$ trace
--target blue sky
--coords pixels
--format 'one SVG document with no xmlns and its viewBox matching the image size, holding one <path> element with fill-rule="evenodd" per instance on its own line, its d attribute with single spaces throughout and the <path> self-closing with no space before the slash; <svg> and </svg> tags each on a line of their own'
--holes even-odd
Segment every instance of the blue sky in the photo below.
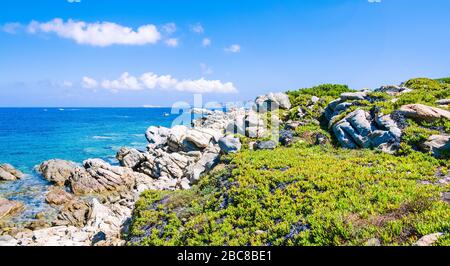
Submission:
<svg viewBox="0 0 450 266">
<path fill-rule="evenodd" d="M 270 1 L 266 0 L 158 1 L 41 0 L 37 1 L 12 0 L 2 2 L 0 13 L 0 107 L 47 106 L 51 107 L 86 106 L 112 107 L 119 106 L 169 106 L 176 101 L 193 101 L 192 94 L 201 92 L 204 100 L 232 101 L 253 99 L 256 95 L 271 91 L 283 91 L 327 83 L 347 84 L 355 89 L 374 88 L 386 84 L 397 84 L 412 77 L 439 77 L 450 76 L 450 0 L 314 0 Z"/>
</svg>

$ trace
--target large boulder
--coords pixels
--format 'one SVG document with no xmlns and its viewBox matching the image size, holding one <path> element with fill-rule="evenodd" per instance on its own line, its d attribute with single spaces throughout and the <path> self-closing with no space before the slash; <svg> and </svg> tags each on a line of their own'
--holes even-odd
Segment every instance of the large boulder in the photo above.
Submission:
<svg viewBox="0 0 450 266">
<path fill-rule="evenodd" d="M 375 148 L 385 152 L 392 153 L 398 149 L 400 142 L 402 131 L 397 123 L 392 117 L 392 115 L 383 115 L 375 108 L 369 112 L 362 109 L 357 109 L 349 113 L 350 108 L 360 106 L 362 101 L 374 102 L 367 91 L 345 93 L 341 94 L 339 98 L 329 103 L 324 112 L 324 117 L 328 122 L 328 126 L 342 147 L 351 149 L 364 148 Z M 382 92 L 386 92 L 389 88 L 385 87 Z M 341 115 L 345 113 L 347 113 L 344 118 Z"/>
<path fill-rule="evenodd" d="M 90 238 L 90 233 L 81 228 L 79 228 L 72 226 L 55 226 L 32 231 L 33 232 L 28 233 L 15 236 L 20 244 L 20 246 L 89 246 L 91 243 Z"/>
<path fill-rule="evenodd" d="M 105 238 L 120 237 L 121 229 L 123 224 L 127 218 L 131 216 L 131 209 L 118 205 L 119 204 L 107 205 L 102 204 L 96 199 L 92 199 L 90 203 L 91 211 L 87 219 L 87 225 L 95 231 L 99 232 L 103 232 L 105 234 Z"/>
<path fill-rule="evenodd" d="M 5 246 L 17 246 L 19 242 L 14 238 L 8 235 L 4 235 L 0 236 L 0 247 Z"/>
<path fill-rule="evenodd" d="M 387 95 L 396 96 L 402 94 L 407 93 L 412 91 L 412 89 L 403 86 L 391 85 L 386 85 L 374 90 L 376 92 L 381 92 L 389 94 Z"/>
<path fill-rule="evenodd" d="M 144 162 L 135 170 L 146 175 L 153 178 L 158 179 L 164 178 L 168 180 L 174 179 L 174 180 L 178 179 L 179 180 L 189 176 L 188 169 L 188 165 L 194 164 L 202 156 L 202 152 L 198 151 L 184 152 L 183 151 L 177 152 L 171 152 L 166 150 L 160 149 L 156 149 L 154 150 L 150 150 L 145 154 L 146 158 Z"/>
<path fill-rule="evenodd" d="M 197 147 L 197 148 L 202 149 L 206 148 L 210 143 L 212 139 L 215 139 L 214 132 L 211 130 L 191 129 L 187 131 L 185 138 L 183 141 L 183 147 L 185 147 L 185 150 L 190 150 L 191 144 L 190 146 L 191 143 Z"/>
<path fill-rule="evenodd" d="M 100 159 L 90 159 L 83 162 L 84 169 L 80 169 L 73 174 L 70 183 L 73 194 L 82 195 L 96 193 L 101 193 L 109 191 L 115 191 L 125 189 L 131 189 L 134 185 L 134 175 L 132 170 L 124 167 L 112 166 Z"/>
<path fill-rule="evenodd" d="M 264 119 L 265 113 L 257 112 L 253 110 L 239 109 L 228 114 L 228 118 L 224 120 L 226 122 L 223 127 L 228 134 L 240 134 L 249 137 L 253 138 L 257 138 L 266 136 L 268 132 L 266 123 Z"/>
<path fill-rule="evenodd" d="M 77 195 L 82 195 L 100 193 L 133 188 L 135 175 L 132 169 L 125 167 L 113 166 L 100 159 L 90 159 L 83 162 L 83 167 L 69 161 L 57 160 L 52 160 L 45 162 L 38 167 L 38 169 L 46 179 L 60 186 L 66 185 L 71 188 L 72 192 Z"/>
<path fill-rule="evenodd" d="M 359 91 L 357 92 L 352 92 L 342 93 L 340 96 L 341 99 L 345 101 L 350 100 L 364 100 L 367 96 L 368 93 L 365 91 Z"/>
<path fill-rule="evenodd" d="M 325 108 L 324 112 L 324 116 L 329 122 L 329 126 L 331 129 L 331 125 L 335 122 L 336 118 L 337 117 L 342 113 L 346 111 L 352 106 L 356 103 L 354 102 L 347 102 L 344 100 L 340 98 L 337 99 L 329 103 L 327 107 Z"/>
<path fill-rule="evenodd" d="M 291 130 L 281 130 L 279 135 L 279 139 L 280 143 L 284 146 L 288 146 L 289 145 L 293 142 L 294 136 L 294 132 Z"/>
<path fill-rule="evenodd" d="M 47 193 L 45 198 L 46 202 L 52 205 L 62 205 L 74 199 L 74 196 L 61 188 L 52 186 L 53 187 L 50 187 Z"/>
<path fill-rule="evenodd" d="M 240 151 L 242 145 L 241 144 L 240 139 L 232 136 L 233 135 L 228 135 L 228 136 L 221 138 L 218 143 L 221 150 L 224 154 L 235 153 L 239 151 Z"/>
<path fill-rule="evenodd" d="M 202 175 L 206 173 L 214 167 L 218 162 L 219 158 L 219 154 L 216 152 L 206 152 L 202 154 L 201 158 L 192 165 L 189 166 L 188 171 L 189 175 L 189 179 L 191 183 L 195 183 L 199 180 Z"/>
<path fill-rule="evenodd" d="M 284 93 L 268 93 L 270 94 L 258 96 L 255 100 L 255 109 L 261 112 L 270 111 L 278 109 L 290 109 L 291 105 L 290 100 L 288 95 Z"/>
<path fill-rule="evenodd" d="M 24 205 L 23 204 L 23 203 L 16 201 L 12 201 L 2 198 L 0 198 L 0 219 L 6 216 L 11 216 L 16 214 L 23 210 Z"/>
<path fill-rule="evenodd" d="M 354 148 L 358 147 L 365 148 L 369 148 L 371 144 L 369 137 L 369 135 L 374 129 L 371 124 L 370 119 L 370 115 L 365 111 L 361 110 L 357 110 L 350 113 L 343 119 L 337 123 L 333 127 L 333 131 L 338 140 L 343 147 L 350 148 Z"/>
<path fill-rule="evenodd" d="M 443 236 L 445 234 L 441 233 L 436 233 L 432 234 L 426 235 L 422 237 L 415 243 L 414 242 L 414 246 L 431 246 L 439 240 L 439 238 Z"/>
<path fill-rule="evenodd" d="M 445 106 L 450 104 L 450 99 L 439 99 L 441 100 L 437 100 L 436 103 L 436 104 Z"/>
<path fill-rule="evenodd" d="M 145 135 L 147 139 L 150 144 L 154 145 L 154 147 L 160 147 L 166 144 L 167 143 L 167 139 L 170 133 L 170 128 L 150 126 L 147 130 Z"/>
<path fill-rule="evenodd" d="M 43 175 L 43 177 L 49 181 L 54 183 L 59 186 L 62 186 L 70 179 L 74 172 L 80 168 L 78 165 L 72 162 L 63 160 L 55 159 L 56 160 L 51 160 L 44 162 L 38 166 L 37 170 Z"/>
<path fill-rule="evenodd" d="M 351 149 L 362 148 L 376 148 L 386 152 L 392 153 L 397 149 L 400 141 L 401 131 L 397 126 L 394 120 L 387 116 L 372 114 L 361 109 L 357 109 L 346 116 L 341 120 L 332 125 L 333 132 L 336 138 L 342 147 Z"/>
<path fill-rule="evenodd" d="M 136 149 L 123 147 L 123 148 L 119 149 L 119 150 L 116 155 L 116 159 L 119 161 L 120 165 L 124 167 L 133 168 L 133 169 L 139 166 L 145 159 L 145 155 L 141 152 Z"/>
<path fill-rule="evenodd" d="M 203 116 L 199 118 L 194 120 L 192 123 L 194 128 L 200 128 L 205 129 L 207 128 L 212 129 L 219 130 L 223 131 L 226 126 L 229 122 L 229 121 L 233 119 L 233 113 L 229 113 L 229 112 L 226 113 L 219 110 L 215 110 L 209 115 Z"/>
<path fill-rule="evenodd" d="M 272 150 L 276 148 L 277 144 L 276 142 L 272 140 L 267 140 L 269 141 L 257 141 L 254 146 L 254 150 Z"/>
<path fill-rule="evenodd" d="M 402 135 L 402 131 L 395 120 L 393 119 L 391 115 L 379 115 L 375 117 L 375 119 L 376 127 L 387 131 L 393 136 L 397 139 L 400 139 Z"/>
<path fill-rule="evenodd" d="M 0 164 L 0 181 L 13 181 L 19 179 L 21 179 L 24 175 L 24 174 L 9 164 Z"/>
<path fill-rule="evenodd" d="M 92 211 L 92 205 L 88 202 L 78 198 L 69 201 L 64 204 L 59 212 L 55 221 L 52 223 L 57 226 L 68 225 L 79 227 L 85 226 L 89 218 Z"/>
<path fill-rule="evenodd" d="M 402 114 L 406 117 L 409 118 L 419 121 L 432 122 L 438 120 L 442 118 L 450 120 L 450 112 L 445 110 L 425 105 L 421 104 L 408 104 L 410 105 L 405 105 L 400 108 L 399 111 Z"/>
<path fill-rule="evenodd" d="M 170 132 L 167 140 L 168 148 L 175 152 L 183 148 L 183 141 L 185 140 L 188 129 L 186 126 L 180 125 L 176 125 L 170 129 Z"/>
<path fill-rule="evenodd" d="M 429 138 L 423 145 L 425 150 L 432 153 L 432 155 L 438 158 L 449 158 L 450 156 L 450 135 L 433 135 L 429 137 Z"/>
</svg>

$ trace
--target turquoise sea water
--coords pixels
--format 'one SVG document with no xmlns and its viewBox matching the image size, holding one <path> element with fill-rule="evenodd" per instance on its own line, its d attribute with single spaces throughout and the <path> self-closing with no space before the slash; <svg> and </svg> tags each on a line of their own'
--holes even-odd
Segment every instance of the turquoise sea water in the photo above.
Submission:
<svg viewBox="0 0 450 266">
<path fill-rule="evenodd" d="M 80 163 L 84 160 L 90 158 L 101 158 L 113 164 L 116 163 L 115 158 L 116 151 L 123 146 L 133 147 L 144 150 L 147 143 L 145 136 L 145 131 L 150 125 L 170 127 L 177 115 L 164 116 L 170 112 L 170 108 L 66 108 L 62 109 L 56 108 L 0 108 L 0 163 L 9 163 L 28 175 L 22 180 L 10 182 L 0 182 L 0 196 L 12 200 L 18 200 L 26 203 L 26 210 L 20 218 L 30 218 L 38 212 L 47 210 L 48 206 L 44 202 L 44 195 L 49 184 L 34 171 L 35 166 L 46 160 L 55 158 L 75 161 Z"/>
</svg>

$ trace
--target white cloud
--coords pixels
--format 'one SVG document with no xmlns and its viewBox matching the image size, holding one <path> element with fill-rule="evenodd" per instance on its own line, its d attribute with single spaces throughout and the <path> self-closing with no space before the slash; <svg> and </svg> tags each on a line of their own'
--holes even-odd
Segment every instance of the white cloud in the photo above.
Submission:
<svg viewBox="0 0 450 266">
<path fill-rule="evenodd" d="M 195 93 L 235 93 L 238 91 L 231 82 L 224 83 L 219 80 L 207 80 L 203 78 L 195 80 L 185 79 L 187 80 L 178 80 L 169 75 L 164 75 L 160 76 L 154 73 L 150 72 L 145 73 L 138 78 L 133 76 L 126 72 L 125 72 L 116 80 L 104 80 L 100 82 L 88 77 L 83 77 L 83 87 L 93 89 L 101 88 L 116 93 L 121 90 L 138 90 L 151 89 L 149 90 L 157 89 Z"/>
<path fill-rule="evenodd" d="M 3 25 L 2 24 L 1 31 L 3 31 L 10 34 L 14 34 L 18 32 L 22 27 L 23 26 L 19 23 L 7 23 Z"/>
<path fill-rule="evenodd" d="M 175 33 L 177 29 L 176 24 L 172 22 L 173 23 L 168 23 L 162 26 L 162 30 L 167 34 L 170 34 L 168 35 Z"/>
<path fill-rule="evenodd" d="M 128 72 L 124 72 L 117 80 L 106 80 L 102 81 L 101 86 L 102 88 L 116 92 L 120 90 L 141 90 L 142 88 L 140 81 L 135 77 L 130 75 Z"/>
<path fill-rule="evenodd" d="M 200 66 L 202 75 L 209 75 L 213 74 L 213 72 L 212 68 L 211 68 L 207 65 L 204 63 L 200 63 Z"/>
<path fill-rule="evenodd" d="M 202 46 L 206 47 L 211 45 L 211 39 L 207 38 L 204 38 L 202 41 Z"/>
<path fill-rule="evenodd" d="M 174 38 L 169 38 L 171 39 L 167 39 L 165 42 L 167 46 L 172 47 L 177 47 L 179 43 L 178 44 L 178 39 Z"/>
<path fill-rule="evenodd" d="M 118 45 L 139 45 L 152 44 L 156 43 L 161 39 L 161 35 L 155 25 L 150 24 L 140 26 L 136 31 L 129 27 L 127 27 L 111 22 L 101 22 L 89 23 L 81 21 L 75 21 L 70 19 L 66 22 L 61 19 L 57 18 L 55 19 L 44 23 L 33 21 L 27 27 L 29 33 L 33 34 L 38 33 L 54 33 L 60 37 L 73 40 L 80 44 L 85 44 L 95 46 L 104 47 L 117 44 Z"/>
<path fill-rule="evenodd" d="M 235 53 L 239 53 L 241 49 L 240 45 L 236 44 L 234 44 L 226 48 L 225 49 L 226 52 Z"/>
<path fill-rule="evenodd" d="M 148 72 L 143 74 L 140 78 L 141 81 L 146 88 L 151 89 L 159 88 L 166 89 L 175 87 L 178 82 L 177 80 L 173 78 L 169 75 L 158 76 L 158 75 L 151 72 Z"/>
<path fill-rule="evenodd" d="M 84 88 L 93 89 L 97 88 L 99 84 L 98 83 L 95 79 L 88 77 L 86 77 L 86 76 L 82 78 L 82 87 Z"/>
<path fill-rule="evenodd" d="M 197 93 L 233 93 L 238 92 L 234 86 L 231 82 L 223 83 L 219 80 L 206 80 L 203 78 L 196 80 L 184 80 L 178 83 L 176 87 L 177 91 L 183 91 Z"/>
<path fill-rule="evenodd" d="M 195 33 L 200 34 L 204 32 L 204 28 L 203 27 L 200 23 L 196 23 L 196 24 L 190 26 L 191 31 Z"/>
</svg>

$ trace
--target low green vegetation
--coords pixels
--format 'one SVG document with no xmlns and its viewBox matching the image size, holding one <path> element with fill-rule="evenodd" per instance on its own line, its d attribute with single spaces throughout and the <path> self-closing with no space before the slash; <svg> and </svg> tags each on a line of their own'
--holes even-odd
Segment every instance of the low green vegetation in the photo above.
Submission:
<svg viewBox="0 0 450 266">
<path fill-rule="evenodd" d="M 383 245 L 411 245 L 424 235 L 439 232 L 445 233 L 434 245 L 450 246 L 450 205 L 442 199 L 442 193 L 449 191 L 450 185 L 438 181 L 448 174 L 450 163 L 446 160 L 439 160 L 426 153 L 419 152 L 421 144 L 433 134 L 450 133 L 449 121 L 439 121 L 432 123 L 419 123 L 406 119 L 399 154 L 391 155 L 372 150 L 347 150 L 339 148 L 333 142 L 314 146 L 315 135 L 319 133 L 328 138 L 332 137 L 322 118 L 325 107 L 342 93 L 353 91 L 344 85 L 323 85 L 317 87 L 288 92 L 292 105 L 291 110 L 282 112 L 283 120 L 299 120 L 303 123 L 295 132 L 299 140 L 289 147 L 282 147 L 268 151 L 254 151 L 249 149 L 248 143 L 254 140 L 240 136 L 244 149 L 238 154 L 223 156 L 219 165 L 189 191 L 145 191 L 136 204 L 128 237 L 130 245 L 297 245 L 325 246 L 346 245 L 366 245 L 369 240 L 376 238 Z M 447 79 L 435 80 L 420 78 L 407 81 L 403 84 L 414 91 L 395 96 L 377 92 L 370 93 L 371 101 L 359 101 L 357 107 L 369 110 L 376 108 L 386 114 L 391 113 L 404 104 L 419 103 L 435 106 L 437 100 L 450 97 L 450 86 Z M 300 107 L 304 115 L 300 120 L 297 113 Z M 312 101 L 313 96 L 319 97 L 320 101 Z"/>
<path fill-rule="evenodd" d="M 339 97 L 342 93 L 349 92 L 354 92 L 354 90 L 349 89 L 347 85 L 331 84 L 322 85 L 310 88 L 306 88 L 295 91 L 290 91 L 286 93 L 289 95 L 291 101 L 292 107 L 287 117 L 289 119 L 296 119 L 298 114 L 298 108 L 302 106 L 302 110 L 305 114 L 303 119 L 314 119 L 319 120 L 325 107 L 332 101 Z M 313 103 L 312 100 L 313 96 L 320 98 L 320 101 Z M 304 108 L 308 106 L 311 108 Z"/>
<path fill-rule="evenodd" d="M 435 80 L 423 78 L 418 78 L 416 79 L 411 79 L 404 83 L 404 87 L 405 86 L 413 90 L 411 92 L 402 94 L 398 96 L 396 101 L 391 106 L 390 110 L 394 110 L 399 108 L 403 105 L 408 104 L 415 104 L 415 103 L 428 105 L 433 106 L 437 106 L 436 101 L 441 99 L 445 99 L 450 97 L 450 84 L 442 82 Z"/>
<path fill-rule="evenodd" d="M 354 92 L 354 90 L 350 89 L 347 85 L 333 84 L 324 84 L 322 85 L 321 85 L 309 88 L 305 88 L 294 91 L 288 91 L 287 94 L 291 97 L 291 101 L 294 100 L 294 106 L 295 104 L 295 98 L 301 95 L 315 96 L 320 98 L 325 97 L 331 97 L 334 99 L 338 98 L 342 93 L 349 92 Z"/>
<path fill-rule="evenodd" d="M 450 77 L 445 77 L 447 78 L 442 78 L 436 80 L 441 83 L 450 84 Z"/>
<path fill-rule="evenodd" d="M 449 231 L 450 225 L 450 205 L 440 200 L 440 193 L 447 188 L 433 185 L 421 185 L 420 181 L 437 182 L 436 169 L 448 167 L 447 162 L 438 160 L 421 153 L 413 153 L 405 158 L 366 150 L 349 150 L 337 149 L 330 146 L 314 146 L 300 142 L 289 148 L 279 148 L 274 151 L 247 151 L 225 158 L 228 167 L 220 167 L 191 190 L 170 192 L 146 191 L 136 205 L 130 236 L 131 244 L 148 245 L 363 245 L 371 238 L 378 238 L 383 245 L 409 245 L 425 234 Z"/>
</svg>

